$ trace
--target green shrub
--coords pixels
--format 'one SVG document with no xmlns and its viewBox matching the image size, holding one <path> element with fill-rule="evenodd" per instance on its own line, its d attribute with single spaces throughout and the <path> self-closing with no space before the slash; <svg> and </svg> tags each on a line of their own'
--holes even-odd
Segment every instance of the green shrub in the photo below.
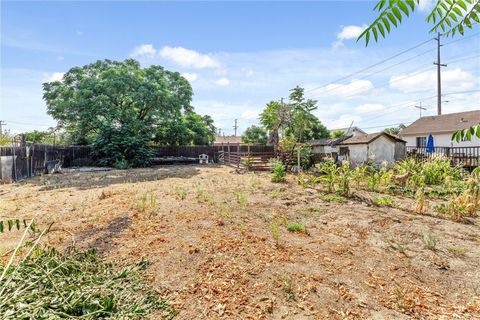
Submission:
<svg viewBox="0 0 480 320">
<path fill-rule="evenodd" d="M 322 200 L 328 202 L 344 202 L 345 200 L 345 198 L 337 194 L 320 194 L 319 197 Z"/>
<path fill-rule="evenodd" d="M 287 230 L 291 232 L 303 232 L 305 230 L 305 226 L 303 224 L 299 223 L 290 223 L 288 224 L 287 225 Z"/>
<path fill-rule="evenodd" d="M 254 160 L 253 158 L 248 156 L 249 157 L 243 157 L 241 161 L 242 163 L 248 171 L 252 170 L 254 162 Z"/>
<path fill-rule="evenodd" d="M 269 162 L 270 162 L 272 168 L 272 172 L 273 174 L 271 180 L 272 182 L 276 182 L 276 183 L 280 182 L 284 182 L 286 179 L 286 168 L 284 164 L 276 158 L 272 158 Z"/>
<path fill-rule="evenodd" d="M 122 170 L 130 167 L 144 167 L 150 164 L 150 159 L 154 154 L 153 150 L 148 145 L 150 139 L 148 135 L 139 133 L 134 124 L 128 124 L 118 128 L 111 126 L 102 128 L 102 132 L 98 134 L 92 145 L 94 159 L 102 166 L 112 166 Z"/>
<path fill-rule="evenodd" d="M 335 192 L 335 184 L 337 177 L 338 172 L 339 170 L 335 162 L 331 161 L 324 161 L 326 162 L 321 162 L 315 165 L 316 169 L 323 175 L 319 179 L 324 182 L 327 186 L 329 192 Z"/>
<path fill-rule="evenodd" d="M 372 203 L 375 205 L 380 206 L 384 206 L 393 207 L 395 204 L 394 200 L 391 198 L 387 196 L 380 196 L 373 199 L 372 198 Z"/>
<path fill-rule="evenodd" d="M 298 166 L 298 156 L 297 152 L 298 152 L 297 148 L 301 149 L 300 150 L 300 165 L 304 170 L 309 169 L 312 165 L 312 148 L 309 146 L 299 146 L 301 147 L 296 147 L 290 158 L 290 165 Z"/>
</svg>

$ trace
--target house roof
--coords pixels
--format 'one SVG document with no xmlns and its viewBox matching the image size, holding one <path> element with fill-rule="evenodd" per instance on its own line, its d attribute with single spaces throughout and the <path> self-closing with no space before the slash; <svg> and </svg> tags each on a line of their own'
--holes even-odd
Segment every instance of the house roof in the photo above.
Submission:
<svg viewBox="0 0 480 320">
<path fill-rule="evenodd" d="M 362 134 L 366 134 L 367 133 L 358 127 L 354 126 L 353 127 L 343 128 L 331 130 L 329 130 L 330 132 L 341 131 L 342 131 L 347 135 L 351 134 L 356 131 Z"/>
<path fill-rule="evenodd" d="M 237 144 L 241 143 L 241 137 L 239 136 L 216 136 L 215 139 L 214 144 Z"/>
<path fill-rule="evenodd" d="M 361 144 L 368 144 L 380 137 L 384 136 L 394 142 L 404 142 L 405 144 L 405 141 L 395 136 L 388 134 L 384 132 L 376 132 L 378 133 L 374 133 L 357 136 L 354 136 L 338 144 L 342 145 Z"/>
<path fill-rule="evenodd" d="M 330 138 L 325 138 L 313 140 L 306 142 L 311 146 L 334 146 L 347 139 L 353 136 L 354 135 L 350 135 L 346 136 L 334 139 Z"/>
<path fill-rule="evenodd" d="M 320 138 L 322 139 L 317 139 L 308 141 L 307 144 L 311 145 L 312 146 L 324 146 L 329 145 L 332 139 L 330 138 Z"/>
<path fill-rule="evenodd" d="M 413 135 L 420 134 L 427 135 L 431 133 L 450 133 L 470 127 L 480 123 L 480 110 L 475 110 L 473 111 L 461 112 L 441 115 L 437 116 L 426 116 L 420 118 L 408 126 L 400 132 L 400 135 Z"/>
</svg>

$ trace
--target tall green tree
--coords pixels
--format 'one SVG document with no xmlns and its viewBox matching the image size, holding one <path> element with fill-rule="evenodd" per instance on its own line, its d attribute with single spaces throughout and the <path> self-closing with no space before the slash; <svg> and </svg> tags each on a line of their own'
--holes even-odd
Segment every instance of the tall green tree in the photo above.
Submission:
<svg viewBox="0 0 480 320">
<path fill-rule="evenodd" d="M 430 32 L 437 32 L 441 31 L 443 35 L 449 36 L 453 36 L 457 33 L 463 35 L 467 28 L 471 29 L 475 23 L 480 23 L 480 0 L 437 0 L 433 8 L 426 18 L 426 22 L 432 25 Z M 420 0 L 379 0 L 373 9 L 379 13 L 378 17 L 359 35 L 358 40 L 364 38 L 367 46 L 372 36 L 376 42 L 380 36 L 384 38 L 391 31 L 393 27 L 397 27 L 402 23 L 402 19 L 409 17 L 420 4 Z"/>
<path fill-rule="evenodd" d="M 64 76 L 62 80 L 43 84 L 44 96 L 49 114 L 58 121 L 59 126 L 69 132 L 77 143 L 89 143 L 93 145 L 96 156 L 106 165 L 114 165 L 118 162 L 122 166 L 142 166 L 148 164 L 149 152 L 148 145 L 164 127 L 170 125 L 172 119 L 176 119 L 180 122 L 193 116 L 193 109 L 191 105 L 192 89 L 188 81 L 177 72 L 169 71 L 160 66 L 151 66 L 143 69 L 138 62 L 132 59 L 122 61 L 100 60 L 94 63 L 70 69 Z"/>
<path fill-rule="evenodd" d="M 171 119 L 165 123 L 158 131 L 154 139 L 155 143 L 162 145 L 210 145 L 215 140 L 216 129 L 213 123 L 213 119 L 207 115 L 202 116 L 193 112 L 189 112 L 178 119 Z"/>
<path fill-rule="evenodd" d="M 245 130 L 245 131 L 241 137 L 241 139 L 243 143 L 256 144 L 266 144 L 268 140 L 267 133 L 265 129 L 259 126 L 253 125 L 249 127 Z"/>
</svg>

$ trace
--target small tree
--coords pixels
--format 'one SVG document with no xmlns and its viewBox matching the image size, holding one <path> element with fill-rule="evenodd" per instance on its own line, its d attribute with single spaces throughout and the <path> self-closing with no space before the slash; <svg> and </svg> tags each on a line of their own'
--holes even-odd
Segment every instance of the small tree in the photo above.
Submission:
<svg viewBox="0 0 480 320">
<path fill-rule="evenodd" d="M 291 90 L 288 103 L 273 101 L 267 104 L 260 116 L 260 120 L 263 126 L 269 131 L 271 142 L 277 145 L 281 139 L 287 136 L 292 136 L 296 142 L 305 142 L 314 139 L 329 138 L 329 131 L 312 112 L 317 108 L 315 100 L 305 98 L 303 88 L 297 86 Z"/>
<path fill-rule="evenodd" d="M 391 135 L 399 135 L 401 131 L 402 130 L 406 128 L 407 127 L 403 124 L 401 124 L 397 127 L 392 127 L 384 129 L 384 132 Z"/>
<path fill-rule="evenodd" d="M 244 133 L 241 137 L 242 143 L 259 144 L 266 144 L 268 139 L 266 130 L 264 128 L 254 125 L 252 125 L 246 129 Z"/>
<path fill-rule="evenodd" d="M 12 141 L 12 138 L 7 134 L 9 133 L 1 133 L 0 136 L 0 146 L 4 146 L 11 145 Z"/>
<path fill-rule="evenodd" d="M 336 139 L 341 138 L 346 136 L 346 135 L 345 131 L 341 130 L 336 130 L 331 133 L 331 138 Z"/>
</svg>

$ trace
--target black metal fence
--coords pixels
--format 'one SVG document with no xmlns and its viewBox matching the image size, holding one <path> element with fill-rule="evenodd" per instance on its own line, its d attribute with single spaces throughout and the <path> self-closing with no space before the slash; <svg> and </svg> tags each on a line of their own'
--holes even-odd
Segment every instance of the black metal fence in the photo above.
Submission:
<svg viewBox="0 0 480 320">
<path fill-rule="evenodd" d="M 435 147 L 433 152 L 427 152 L 427 147 L 407 147 L 407 157 L 413 157 L 417 159 L 425 159 L 437 156 L 442 156 L 447 158 L 451 160 L 452 164 L 457 165 L 461 165 L 468 168 L 474 168 L 480 166 L 480 146 L 476 146 L 474 147 Z"/>
</svg>

